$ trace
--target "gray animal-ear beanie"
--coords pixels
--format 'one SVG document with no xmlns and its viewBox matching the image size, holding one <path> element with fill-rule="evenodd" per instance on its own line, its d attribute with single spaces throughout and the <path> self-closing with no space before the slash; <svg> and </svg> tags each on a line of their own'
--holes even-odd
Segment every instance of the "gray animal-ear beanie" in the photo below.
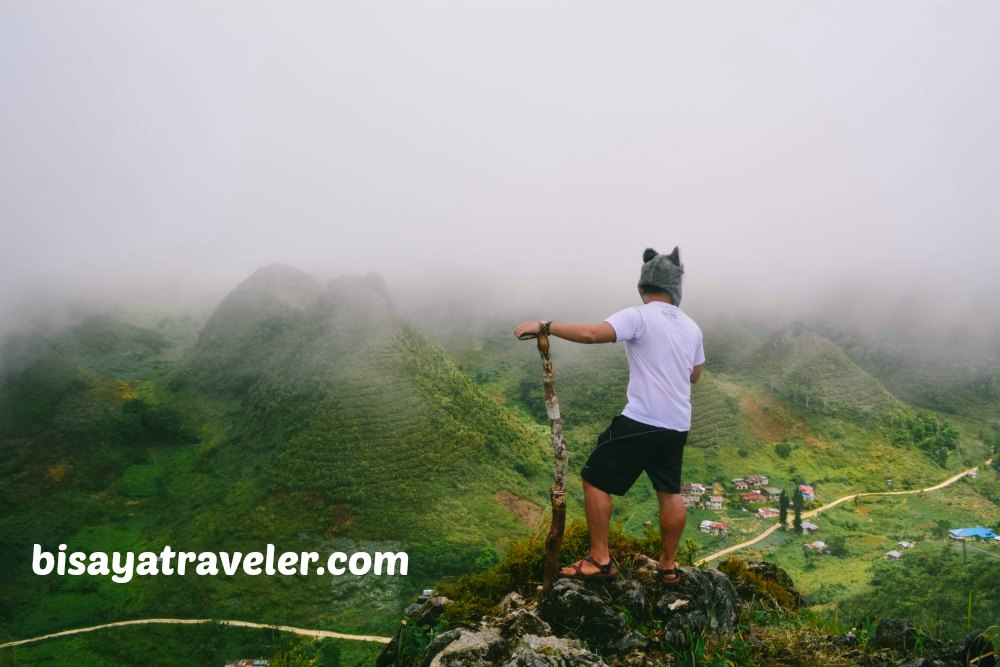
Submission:
<svg viewBox="0 0 1000 667">
<path fill-rule="evenodd" d="M 682 291 L 682 281 L 684 270 L 683 265 L 680 260 L 679 247 L 675 247 L 669 255 L 660 254 L 650 247 L 643 252 L 643 264 L 640 275 L 639 285 L 648 284 L 667 291 L 671 296 L 673 305 L 680 306 Z"/>
</svg>

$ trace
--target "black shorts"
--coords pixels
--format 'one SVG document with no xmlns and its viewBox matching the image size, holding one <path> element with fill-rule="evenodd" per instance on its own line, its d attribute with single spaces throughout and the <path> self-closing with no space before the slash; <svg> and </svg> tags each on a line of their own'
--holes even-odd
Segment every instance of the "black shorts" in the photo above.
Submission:
<svg viewBox="0 0 1000 667">
<path fill-rule="evenodd" d="M 643 471 L 647 473 L 656 491 L 674 494 L 680 493 L 683 449 L 689 433 L 644 424 L 623 415 L 614 416 L 610 426 L 598 436 L 597 444 L 587 460 L 581 474 L 582 478 L 595 487 L 613 495 L 624 495 Z"/>
</svg>

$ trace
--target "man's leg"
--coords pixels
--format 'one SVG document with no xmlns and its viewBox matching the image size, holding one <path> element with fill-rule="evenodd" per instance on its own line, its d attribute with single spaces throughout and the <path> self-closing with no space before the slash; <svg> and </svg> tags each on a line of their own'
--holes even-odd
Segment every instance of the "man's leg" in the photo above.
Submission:
<svg viewBox="0 0 1000 667">
<path fill-rule="evenodd" d="M 660 509 L 659 523 L 662 543 L 662 549 L 659 559 L 659 568 L 664 569 L 670 569 L 676 566 L 675 556 L 686 521 L 686 509 L 680 494 L 670 494 L 663 492 L 657 492 Z"/>
<path fill-rule="evenodd" d="M 596 562 L 603 565 L 610 562 L 610 557 L 608 539 L 609 527 L 612 510 L 612 500 L 611 495 L 583 480 L 585 512 L 590 536 L 590 557 Z M 582 561 L 580 565 L 583 574 L 592 574 L 600 570 L 587 561 Z M 574 574 L 571 567 L 562 568 L 561 574 Z"/>
<path fill-rule="evenodd" d="M 583 480 L 584 490 L 585 510 L 591 544 L 590 551 L 591 558 L 597 562 L 603 564 L 610 561 L 608 538 L 610 521 L 612 510 L 612 496 Z"/>
</svg>

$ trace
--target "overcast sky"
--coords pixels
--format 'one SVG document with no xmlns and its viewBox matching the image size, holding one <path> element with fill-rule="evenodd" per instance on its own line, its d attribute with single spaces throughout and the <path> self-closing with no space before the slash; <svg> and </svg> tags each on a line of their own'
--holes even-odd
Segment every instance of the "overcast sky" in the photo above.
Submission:
<svg viewBox="0 0 1000 667">
<path fill-rule="evenodd" d="M 680 247 L 687 271 L 685 300 L 810 300 L 842 286 L 851 299 L 921 290 L 940 303 L 1000 302 L 1000 3 L 994 2 L 512 2 L 182 2 L 1 0 L 0 19 L 0 310 L 47 293 L 142 289 L 223 294 L 261 265 L 282 261 L 323 276 L 378 270 L 403 294 L 423 277 L 491 282 L 491 299 L 512 299 L 550 276 L 581 287 L 581 300 L 596 286 L 616 285 L 632 299 L 643 249 Z"/>
</svg>

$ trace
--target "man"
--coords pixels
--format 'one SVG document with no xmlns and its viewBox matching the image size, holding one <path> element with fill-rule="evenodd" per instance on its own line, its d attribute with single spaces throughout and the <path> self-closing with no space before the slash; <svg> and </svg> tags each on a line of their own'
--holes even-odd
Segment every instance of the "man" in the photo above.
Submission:
<svg viewBox="0 0 1000 667">
<path fill-rule="evenodd" d="M 560 572 L 563 576 L 585 579 L 608 578 L 618 575 L 609 554 L 608 537 L 613 495 L 624 495 L 644 470 L 648 474 L 659 499 L 661 546 L 658 575 L 665 584 L 678 585 L 682 573 L 674 558 L 686 520 L 686 512 L 680 493 L 682 456 L 691 422 L 690 386 L 699 380 L 705 359 L 702 333 L 697 324 L 680 309 L 683 268 L 677 247 L 668 256 L 646 248 L 638 286 L 643 305 L 622 309 L 597 325 L 548 322 L 524 322 L 513 330 L 516 337 L 542 332 L 577 343 L 625 342 L 629 371 L 628 404 L 600 436 L 582 471 L 586 515 L 590 536 L 590 554 Z"/>
</svg>

